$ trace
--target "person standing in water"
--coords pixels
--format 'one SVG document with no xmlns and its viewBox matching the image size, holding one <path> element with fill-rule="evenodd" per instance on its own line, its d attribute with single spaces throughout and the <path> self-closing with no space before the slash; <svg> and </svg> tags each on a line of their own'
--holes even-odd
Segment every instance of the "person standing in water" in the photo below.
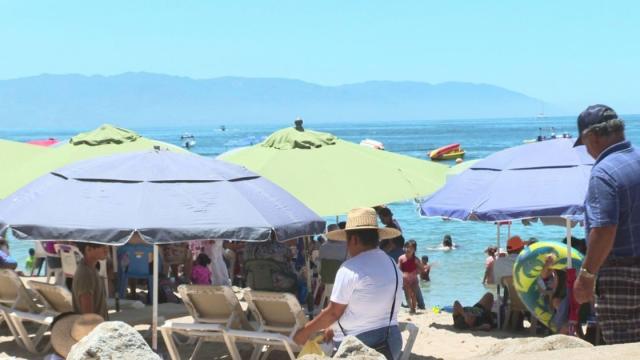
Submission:
<svg viewBox="0 0 640 360">
<path fill-rule="evenodd" d="M 401 256 L 398 261 L 399 266 L 403 274 L 403 287 L 409 301 L 410 311 L 411 315 L 416 313 L 417 299 L 417 292 L 420 291 L 418 279 L 418 274 L 422 272 L 423 264 L 415 255 L 417 247 L 415 240 L 410 240 L 405 244 L 404 251 L 405 249 L 405 254 Z"/>
</svg>

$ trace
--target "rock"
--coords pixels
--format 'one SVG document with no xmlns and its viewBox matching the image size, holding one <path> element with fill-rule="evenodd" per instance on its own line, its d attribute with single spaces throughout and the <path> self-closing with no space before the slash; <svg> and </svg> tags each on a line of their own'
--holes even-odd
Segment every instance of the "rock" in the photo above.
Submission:
<svg viewBox="0 0 640 360">
<path fill-rule="evenodd" d="M 364 344 L 354 336 L 345 337 L 336 353 L 333 357 L 334 359 L 338 359 L 371 360 L 386 360 L 384 356 L 376 351 L 370 348 Z"/>
<path fill-rule="evenodd" d="M 67 360 L 93 360 L 122 359 L 151 360 L 160 360 L 159 356 L 153 352 L 140 334 L 134 328 L 123 322 L 117 321 L 103 322 L 95 328 L 92 332 L 72 347 L 70 352 L 67 357 Z"/>
<path fill-rule="evenodd" d="M 517 354 L 551 350 L 567 349 L 572 348 L 581 348 L 594 347 L 591 344 L 576 337 L 564 335 L 553 335 L 542 338 L 528 338 L 508 340 L 504 340 L 491 347 L 491 350 L 483 355 L 496 355 Z"/>
</svg>

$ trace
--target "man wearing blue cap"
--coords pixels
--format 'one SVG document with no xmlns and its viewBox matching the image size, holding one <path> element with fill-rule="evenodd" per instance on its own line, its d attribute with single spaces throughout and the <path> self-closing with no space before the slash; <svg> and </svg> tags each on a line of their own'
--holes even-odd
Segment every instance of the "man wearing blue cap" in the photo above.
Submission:
<svg viewBox="0 0 640 360">
<path fill-rule="evenodd" d="M 623 119 L 619 119 L 614 109 L 604 105 L 591 105 L 578 116 L 578 125 L 579 135 L 576 145 L 585 145 L 589 154 L 596 159 L 592 170 L 585 202 L 585 213 L 588 250 L 574 286 L 575 299 L 580 303 L 592 301 L 597 283 L 596 314 L 605 342 L 609 344 L 636 342 L 640 341 L 640 152 L 625 140 Z"/>
</svg>

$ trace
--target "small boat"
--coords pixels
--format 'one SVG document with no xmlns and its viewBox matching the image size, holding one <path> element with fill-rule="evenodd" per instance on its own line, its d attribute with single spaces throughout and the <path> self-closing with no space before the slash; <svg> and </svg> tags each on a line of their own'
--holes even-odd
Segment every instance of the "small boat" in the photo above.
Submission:
<svg viewBox="0 0 640 360">
<path fill-rule="evenodd" d="M 53 138 L 47 138 L 49 139 L 45 139 L 31 140 L 27 142 L 28 144 L 46 147 L 49 147 L 58 144 L 59 142 L 57 139 Z"/>
<path fill-rule="evenodd" d="M 525 144 L 538 142 L 562 138 L 565 139 L 571 139 L 572 135 L 568 132 L 564 132 L 560 135 L 556 133 L 556 129 L 553 127 L 546 128 L 540 127 L 539 130 L 539 135 L 535 138 L 522 140 Z"/>
<path fill-rule="evenodd" d="M 188 149 L 194 147 L 196 145 L 196 141 L 193 139 L 187 139 L 187 140 L 183 142 L 183 147 L 187 148 Z"/>
<path fill-rule="evenodd" d="M 225 125 L 221 125 L 220 127 L 220 131 L 224 131 L 222 132 L 226 131 L 226 126 Z"/>
<path fill-rule="evenodd" d="M 360 142 L 360 145 L 368 147 L 379 150 L 384 150 L 384 144 L 381 142 L 371 139 L 365 139 Z"/>
<path fill-rule="evenodd" d="M 429 152 L 429 156 L 431 160 L 451 160 L 461 158 L 465 156 L 465 152 L 458 143 L 454 143 L 441 147 Z"/>
<path fill-rule="evenodd" d="M 193 134 L 189 133 L 183 133 L 185 134 L 181 135 L 180 139 L 182 140 L 189 139 L 195 139 L 195 136 Z"/>
</svg>

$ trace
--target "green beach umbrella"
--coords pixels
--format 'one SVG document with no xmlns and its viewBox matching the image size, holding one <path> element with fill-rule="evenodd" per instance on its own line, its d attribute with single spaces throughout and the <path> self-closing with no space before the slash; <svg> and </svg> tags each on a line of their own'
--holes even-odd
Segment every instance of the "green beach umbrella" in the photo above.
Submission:
<svg viewBox="0 0 640 360">
<path fill-rule="evenodd" d="M 219 158 L 223 160 L 242 165 L 272 181 L 289 192 L 321 216 L 329 216 L 343 214 L 356 207 L 373 206 L 425 196 L 437 190 L 445 183 L 447 170 L 446 166 L 411 157 L 374 149 L 338 139 L 333 134 L 304 130 L 300 121 L 295 127 L 283 129 L 272 134 L 261 144 L 223 154 Z"/>
<path fill-rule="evenodd" d="M 4 198 L 42 175 L 64 166 L 78 161 L 112 154 L 148 150 L 157 146 L 161 148 L 176 152 L 186 152 L 182 148 L 166 143 L 143 137 L 132 131 L 106 124 L 92 131 L 79 134 L 71 138 L 67 144 L 51 148 L 47 148 L 4 140 L 0 141 L 0 163 L 6 174 L 11 174 L 0 179 L 0 199 Z"/>
<path fill-rule="evenodd" d="M 458 164 L 456 164 L 447 169 L 447 176 L 454 176 L 459 174 L 465 170 L 466 170 L 476 163 L 482 159 L 474 159 L 476 160 L 472 160 L 464 161 Z"/>
<path fill-rule="evenodd" d="M 28 164 L 41 161 L 50 156 L 52 149 L 40 146 L 0 139 L 0 165 L 4 174 L 0 180 L 0 200 L 25 184 L 24 177 L 34 179 L 44 174 L 37 169 L 32 169 Z"/>
</svg>

